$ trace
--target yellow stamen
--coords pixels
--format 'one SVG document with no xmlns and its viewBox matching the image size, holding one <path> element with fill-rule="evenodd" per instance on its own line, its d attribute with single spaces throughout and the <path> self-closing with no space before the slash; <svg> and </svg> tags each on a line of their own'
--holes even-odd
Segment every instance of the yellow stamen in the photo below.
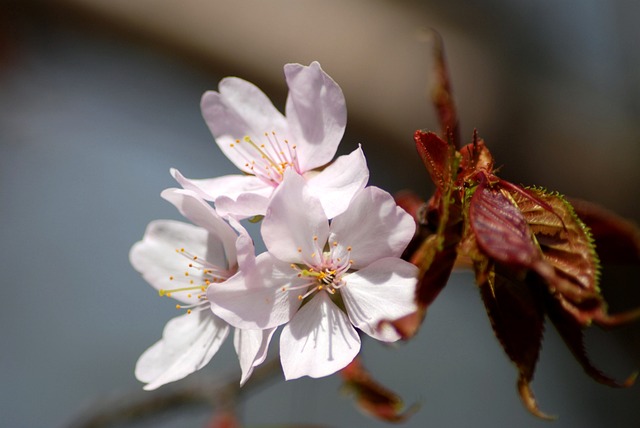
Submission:
<svg viewBox="0 0 640 428">
<path fill-rule="evenodd" d="M 169 297 L 171 293 L 196 290 L 205 291 L 207 287 L 201 286 L 195 286 L 191 287 L 187 287 L 164 290 L 166 289 L 160 289 L 158 292 L 161 297 L 165 296 Z"/>
</svg>

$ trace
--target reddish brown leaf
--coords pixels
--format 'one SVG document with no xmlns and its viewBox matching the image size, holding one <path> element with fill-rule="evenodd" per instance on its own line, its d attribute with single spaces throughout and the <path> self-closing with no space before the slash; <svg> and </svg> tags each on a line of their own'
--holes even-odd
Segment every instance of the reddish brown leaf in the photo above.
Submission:
<svg viewBox="0 0 640 428">
<path fill-rule="evenodd" d="M 355 394 L 356 400 L 362 410 L 371 415 L 379 419 L 389 422 L 402 422 L 406 420 L 416 412 L 419 406 L 415 404 L 403 411 L 404 405 L 400 397 L 377 382 L 372 377 L 362 364 L 360 358 L 356 357 L 351 363 L 340 372 L 344 380 L 344 384 L 346 388 Z"/>
<path fill-rule="evenodd" d="M 432 31 L 434 51 L 435 69 L 434 71 L 435 81 L 432 87 L 432 100 L 437 112 L 441 128 L 443 135 L 451 136 L 451 141 L 455 148 L 459 148 L 460 141 L 459 130 L 459 126 L 455 102 L 452 93 L 451 82 L 445 57 L 444 50 L 444 44 L 442 38 L 436 31 Z"/>
<path fill-rule="evenodd" d="M 533 242 L 531 232 L 527 223 L 519 209 L 503 193 L 496 189 L 492 189 L 487 185 L 480 183 L 470 199 L 469 208 L 469 221 L 479 249 L 487 256 L 495 261 L 509 266 L 533 269 L 541 264 L 542 256 L 540 250 Z"/>
<path fill-rule="evenodd" d="M 516 203 L 535 236 L 544 255 L 544 259 L 565 277 L 586 290 L 598 290 L 599 262 L 592 239 L 585 225 L 576 215 L 570 204 L 560 195 L 556 193 L 548 193 L 536 188 L 528 190 L 534 197 L 526 197 L 523 193 L 511 192 L 511 196 Z"/>
<path fill-rule="evenodd" d="M 603 263 L 633 264 L 640 265 L 640 228 L 635 224 L 621 217 L 609 210 L 592 202 L 571 198 L 570 201 L 579 217 L 590 229 L 595 240 L 598 254 Z"/>
<path fill-rule="evenodd" d="M 418 153 L 424 164 L 432 180 L 439 191 L 443 191 L 446 185 L 450 183 L 452 179 L 452 172 L 450 168 L 450 158 L 452 154 L 450 146 L 433 132 L 426 132 L 418 130 L 414 135 L 414 139 Z"/>
<path fill-rule="evenodd" d="M 585 349 L 583 337 L 583 327 L 575 322 L 574 318 L 570 316 L 556 299 L 549 297 L 545 300 L 546 311 L 549 317 L 572 353 L 588 375 L 595 380 L 606 385 L 614 387 L 630 387 L 635 381 L 637 373 L 633 373 L 625 380 L 621 382 L 614 380 L 603 373 L 593 365 L 588 356 Z"/>
<path fill-rule="evenodd" d="M 468 217 L 473 233 L 473 239 L 465 238 L 467 248 L 470 241 L 476 244 L 481 255 L 469 254 L 475 262 L 485 256 L 496 262 L 514 269 L 531 270 L 543 278 L 549 291 L 560 300 L 567 310 L 583 325 L 589 325 L 603 303 L 597 289 L 590 289 L 572 281 L 570 277 L 555 268 L 551 260 L 545 258 L 522 212 L 508 192 L 498 190 L 502 183 L 491 189 L 486 181 L 481 181 L 470 200 Z M 562 217 L 553 211 L 548 216 L 562 224 Z M 541 224 L 534 226 L 545 231 L 548 225 Z M 479 278 L 479 283 L 484 280 Z"/>
<path fill-rule="evenodd" d="M 423 249 L 424 253 L 417 253 L 423 256 L 422 261 L 418 266 L 420 267 L 419 281 L 416 290 L 416 301 L 420 307 L 426 309 L 434 300 L 447 283 L 457 257 L 457 240 L 454 239 L 445 246 L 438 242 L 437 235 L 433 235 L 426 241 Z M 437 248 L 441 245 L 444 248 Z"/>
<path fill-rule="evenodd" d="M 518 388 L 522 401 L 531 413 L 541 418 L 548 419 L 553 418 L 540 411 L 530 386 L 540 351 L 544 328 L 544 314 L 543 309 L 535 293 L 527 283 L 513 278 L 514 273 L 504 267 L 491 263 L 477 264 L 487 270 L 478 273 L 478 277 L 486 278 L 485 282 L 479 284 L 482 297 L 494 331 L 505 352 L 518 369 Z"/>
<path fill-rule="evenodd" d="M 510 193 L 529 225 L 543 253 L 544 260 L 552 266 L 562 281 L 560 287 L 557 280 L 550 279 L 552 286 L 556 286 L 559 292 L 555 296 L 558 303 L 582 325 L 587 326 L 593 321 L 608 327 L 625 323 L 640 317 L 640 309 L 614 315 L 608 315 L 605 303 L 599 292 L 598 284 L 600 265 L 589 230 L 575 213 L 570 203 L 557 193 L 547 193 L 540 189 L 528 189 L 527 194 L 520 192 Z"/>
<path fill-rule="evenodd" d="M 474 142 L 465 146 L 460 150 L 461 156 L 460 166 L 462 178 L 464 180 L 468 179 L 475 175 L 480 171 L 492 172 L 494 163 L 493 158 L 483 140 L 477 138 L 477 135 L 474 131 Z"/>
</svg>

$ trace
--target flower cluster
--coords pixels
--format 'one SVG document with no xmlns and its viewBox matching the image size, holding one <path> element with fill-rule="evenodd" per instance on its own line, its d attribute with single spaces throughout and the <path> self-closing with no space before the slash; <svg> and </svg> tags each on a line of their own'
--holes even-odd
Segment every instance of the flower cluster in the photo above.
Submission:
<svg viewBox="0 0 640 428">
<path fill-rule="evenodd" d="M 136 365 L 136 375 L 150 390 L 184 377 L 208 364 L 234 327 L 234 344 L 242 370 L 241 385 L 248 379 L 254 368 L 265 360 L 269 344 L 278 326 L 283 326 L 280 336 L 280 359 L 286 379 L 327 376 L 347 366 L 360 351 L 360 331 L 380 341 L 393 342 L 400 338 L 395 329 L 380 321 L 398 319 L 413 313 L 417 268 L 399 257 L 414 235 L 415 222 L 386 192 L 367 184 L 369 174 L 362 148 L 333 159 L 346 127 L 346 105 L 341 89 L 315 62 L 307 66 L 287 64 L 283 70 L 289 90 L 285 116 L 277 110 L 264 93 L 248 81 L 233 77 L 222 79 L 218 91 L 205 92 L 201 103 L 203 115 L 220 149 L 243 173 L 208 179 L 188 179 L 176 170 L 170 171 L 182 189 L 166 189 L 162 194 L 191 224 L 166 220 L 153 221 L 141 241 L 132 246 L 130 262 L 160 294 L 178 300 L 177 307 L 188 312 L 168 321 L 160 340 L 144 352 Z M 253 240 L 241 223 L 246 218 L 262 219 L 260 233 L 267 251 L 256 256 Z"/>
</svg>

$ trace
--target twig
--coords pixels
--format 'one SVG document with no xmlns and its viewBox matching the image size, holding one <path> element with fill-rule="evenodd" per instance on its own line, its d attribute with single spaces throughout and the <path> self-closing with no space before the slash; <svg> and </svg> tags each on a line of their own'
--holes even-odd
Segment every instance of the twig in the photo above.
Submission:
<svg viewBox="0 0 640 428">
<path fill-rule="evenodd" d="M 280 372 L 279 360 L 275 358 L 265 363 L 255 369 L 250 380 L 240 389 L 238 377 L 228 378 L 225 382 L 218 378 L 206 377 L 196 377 L 192 382 L 185 382 L 180 386 L 166 387 L 160 390 L 151 392 L 139 391 L 133 391 L 120 395 L 116 398 L 97 401 L 87 413 L 82 414 L 69 424 L 68 428 L 102 428 L 133 421 L 152 416 L 168 411 L 191 405 L 209 405 L 213 409 L 233 408 L 240 400 L 245 399 L 260 388 L 264 386 Z"/>
</svg>

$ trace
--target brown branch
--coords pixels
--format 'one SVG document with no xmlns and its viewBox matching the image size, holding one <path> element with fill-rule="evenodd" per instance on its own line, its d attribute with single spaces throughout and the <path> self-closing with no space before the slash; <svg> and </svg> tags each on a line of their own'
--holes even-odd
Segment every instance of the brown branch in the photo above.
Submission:
<svg viewBox="0 0 640 428">
<path fill-rule="evenodd" d="M 265 363 L 255 369 L 250 380 L 240 389 L 238 377 L 229 377 L 225 380 L 218 378 L 200 376 L 196 375 L 192 380 L 182 382 L 178 385 L 172 385 L 156 391 L 148 392 L 140 390 L 127 392 L 112 399 L 102 399 L 93 403 L 89 410 L 79 416 L 67 426 L 71 428 L 101 428 L 138 420 L 156 415 L 183 407 L 197 405 L 209 405 L 214 410 L 233 409 L 239 402 L 266 385 L 276 374 L 280 373 L 280 360 L 276 358 Z"/>
</svg>

